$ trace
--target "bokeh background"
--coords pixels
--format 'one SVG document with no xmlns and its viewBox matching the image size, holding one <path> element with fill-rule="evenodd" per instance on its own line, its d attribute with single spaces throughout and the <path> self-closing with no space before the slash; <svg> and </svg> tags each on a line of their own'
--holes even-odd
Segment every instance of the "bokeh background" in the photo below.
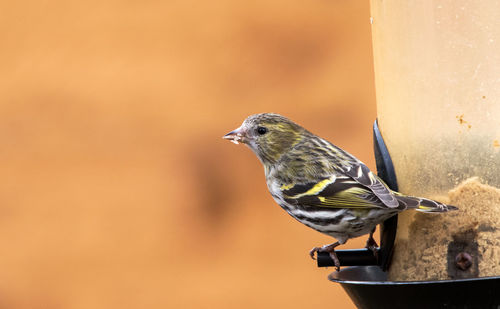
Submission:
<svg viewBox="0 0 500 309">
<path fill-rule="evenodd" d="M 246 116 L 259 112 L 277 112 L 287 116 L 352 153 L 374 169 L 370 126 L 376 117 L 368 1 L 228 1 L 94 1 L 1 1 L 0 2 L 0 253 L 0 308 L 277 308 L 354 307 L 344 291 L 325 277 L 335 269 L 318 269 L 306 253 L 311 247 L 328 243 L 334 240 L 307 228 L 292 219 L 274 203 L 266 188 L 262 166 L 248 148 L 223 141 L 220 136 L 239 126 Z M 349 242 L 344 248 L 363 247 L 365 238 Z"/>
</svg>

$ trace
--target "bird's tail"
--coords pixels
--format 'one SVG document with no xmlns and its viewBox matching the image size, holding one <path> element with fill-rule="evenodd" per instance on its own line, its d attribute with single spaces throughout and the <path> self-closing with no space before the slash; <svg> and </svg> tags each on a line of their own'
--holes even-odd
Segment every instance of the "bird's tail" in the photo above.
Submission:
<svg viewBox="0 0 500 309">
<path fill-rule="evenodd" d="M 409 196 L 401 195 L 397 195 L 396 198 L 401 204 L 406 205 L 406 209 L 414 209 L 421 212 L 431 213 L 442 212 L 446 212 L 456 210 L 458 210 L 458 208 L 454 206 L 441 203 L 430 199 L 418 197 Z"/>
</svg>

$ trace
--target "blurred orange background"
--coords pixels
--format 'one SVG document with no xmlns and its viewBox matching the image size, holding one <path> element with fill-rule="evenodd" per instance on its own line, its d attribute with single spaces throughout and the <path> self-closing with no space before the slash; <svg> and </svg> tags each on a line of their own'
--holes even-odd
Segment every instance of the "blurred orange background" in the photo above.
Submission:
<svg viewBox="0 0 500 309">
<path fill-rule="evenodd" d="M 374 169 L 370 128 L 376 117 L 368 1 L 163 1 L 3 1 L 0 5 L 0 69 L 0 169 L 2 176 L 0 188 L 0 308 L 252 308 L 355 307 L 340 286 L 325 278 L 335 269 L 319 269 L 308 256 L 309 248 L 334 241 L 330 238 L 300 225 L 275 204 L 266 188 L 262 165 L 248 148 L 223 141 L 220 136 L 237 127 L 249 114 L 277 111 L 352 153 Z M 344 248 L 363 247 L 365 238 L 350 241 Z"/>
</svg>

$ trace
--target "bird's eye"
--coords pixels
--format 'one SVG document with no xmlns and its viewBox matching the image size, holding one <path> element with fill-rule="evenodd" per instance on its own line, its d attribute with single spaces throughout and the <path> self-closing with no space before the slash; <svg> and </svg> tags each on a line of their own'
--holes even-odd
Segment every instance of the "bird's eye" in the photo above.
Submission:
<svg viewBox="0 0 500 309">
<path fill-rule="evenodd" d="M 259 135 L 263 135 L 264 134 L 268 132 L 266 131 L 268 131 L 266 127 L 259 126 L 258 128 L 257 126 L 257 132 Z"/>
</svg>

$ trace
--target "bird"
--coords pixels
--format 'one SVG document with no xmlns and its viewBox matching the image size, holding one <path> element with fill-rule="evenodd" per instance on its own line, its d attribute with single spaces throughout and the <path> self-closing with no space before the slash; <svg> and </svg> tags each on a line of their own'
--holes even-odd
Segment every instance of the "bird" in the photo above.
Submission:
<svg viewBox="0 0 500 309">
<path fill-rule="evenodd" d="M 311 249 L 309 254 L 313 260 L 318 252 L 328 252 L 334 263 L 337 271 L 340 271 L 340 262 L 335 252 L 336 247 L 344 244 L 350 239 L 369 234 L 366 247 L 376 255 L 377 244 L 373 237 L 376 226 L 399 212 L 411 209 L 426 213 L 441 213 L 457 209 L 457 207 L 441 203 L 427 198 L 410 196 L 392 190 L 362 162 L 351 154 L 309 131 L 285 117 L 274 113 L 262 113 L 248 116 L 239 127 L 222 137 L 236 144 L 242 143 L 249 147 L 256 155 L 263 165 L 268 189 L 276 203 L 295 219 L 312 229 L 335 238 L 336 242 Z"/>
</svg>

